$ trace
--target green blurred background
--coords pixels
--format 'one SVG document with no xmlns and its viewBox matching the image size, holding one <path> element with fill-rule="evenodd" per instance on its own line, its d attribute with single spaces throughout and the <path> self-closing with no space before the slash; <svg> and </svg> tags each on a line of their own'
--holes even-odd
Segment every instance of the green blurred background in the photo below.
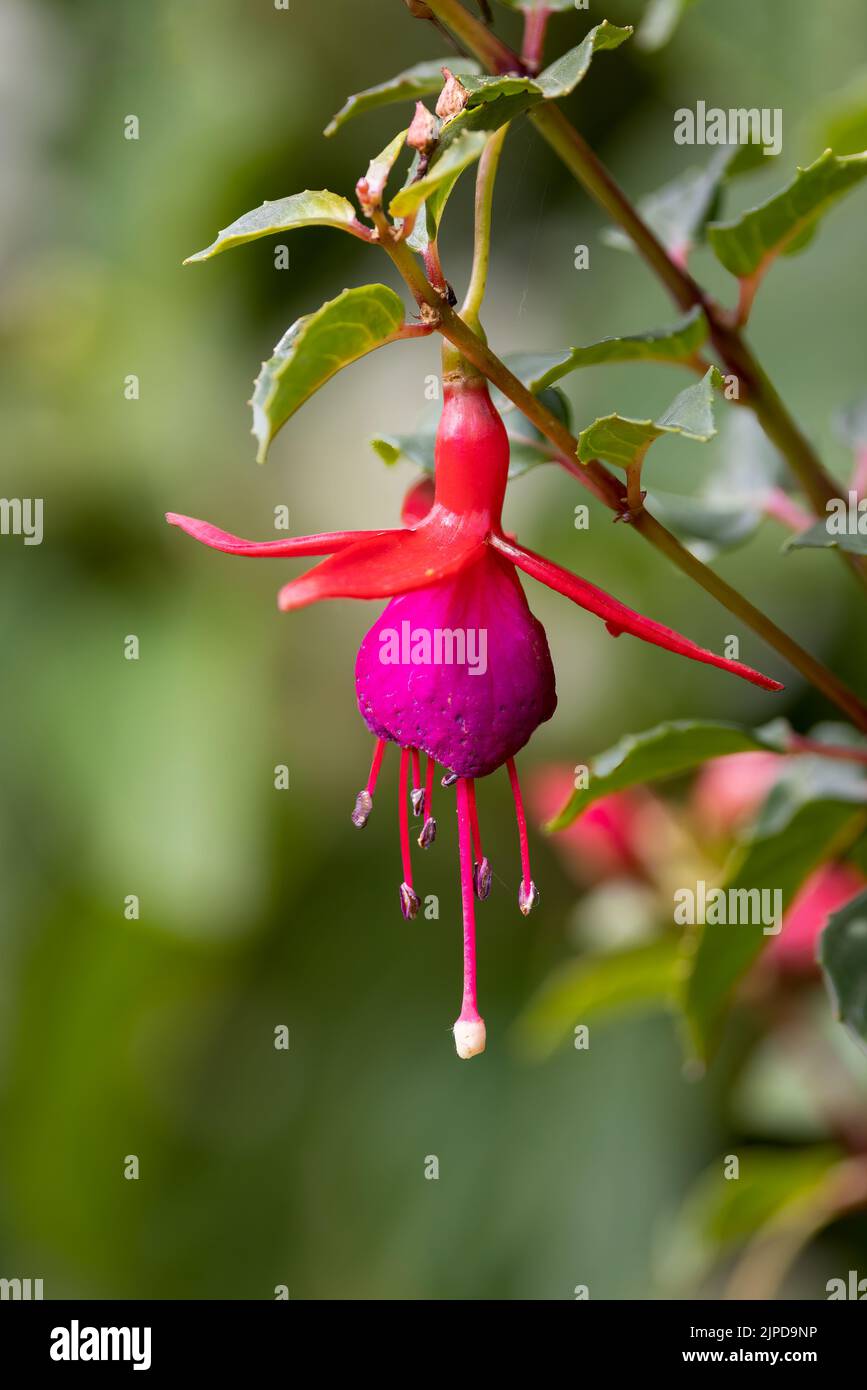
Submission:
<svg viewBox="0 0 867 1390">
<path fill-rule="evenodd" d="M 479 799 L 496 885 L 480 921 L 481 1000 L 490 1042 L 482 1060 L 458 1063 L 449 1032 L 459 1004 L 461 955 L 454 828 L 439 792 L 440 839 L 418 869 L 421 892 L 440 894 L 441 920 L 404 925 L 399 910 L 394 758 L 387 763 L 376 811 L 363 837 L 348 822 L 371 752 L 353 695 L 354 650 L 378 608 L 340 602 L 281 617 L 273 598 L 295 566 L 210 555 L 163 524 L 166 509 L 200 515 L 242 535 L 272 535 L 274 506 L 289 505 L 293 533 L 393 524 L 411 471 L 385 469 L 367 445 L 371 434 L 409 430 L 424 407 L 424 377 L 439 368 L 433 339 L 375 353 L 330 383 L 282 432 L 264 469 L 256 466 L 245 400 L 259 363 L 289 323 L 347 285 L 394 278 L 384 256 L 326 230 L 291 237 L 289 271 L 276 270 L 270 241 L 185 270 L 180 262 L 244 209 L 308 186 L 346 192 L 401 121 L 403 110 L 374 113 L 325 142 L 320 131 L 347 95 L 445 47 L 396 0 L 294 0 L 287 13 L 262 0 L 0 0 L 0 108 L 6 189 L 0 221 L 4 495 L 45 498 L 45 544 L 2 538 L 2 889 L 0 1276 L 43 1277 L 46 1297 L 269 1298 L 281 1283 L 297 1298 L 569 1298 L 580 1283 L 596 1298 L 654 1297 L 654 1256 L 685 1190 L 713 1155 L 740 1141 L 714 1084 L 686 1081 L 674 1026 L 658 1018 L 595 1030 L 591 1049 L 532 1066 L 514 1050 L 512 1025 L 535 987 L 569 954 L 574 890 L 539 833 L 532 846 L 543 905 L 528 923 L 516 913 L 517 849 L 505 776 L 481 785 Z M 822 150 L 830 108 L 867 51 L 867 12 L 860 0 L 698 0 L 670 47 L 652 57 L 631 46 L 600 58 L 569 108 L 625 186 L 638 196 L 695 162 L 672 142 L 672 109 L 695 103 L 783 107 L 783 159 L 735 193 L 742 204 L 771 191 Z M 555 348 L 671 321 L 671 308 L 640 262 L 600 243 L 601 217 L 524 122 L 515 123 L 500 178 L 486 328 L 497 351 Z M 623 733 L 667 717 L 713 715 L 759 722 L 784 712 L 802 727 L 829 712 L 750 633 L 741 633 L 743 658 L 789 680 L 781 700 L 627 639 L 614 643 L 596 621 L 535 586 L 530 603 L 548 627 L 561 705 L 520 763 L 584 761 Z M 832 217 L 809 253 L 776 268 L 760 298 L 750 334 L 786 398 L 839 476 L 849 464 L 829 425 L 832 409 L 864 391 L 863 191 Z M 575 484 L 557 469 L 539 469 L 510 488 L 507 525 L 633 605 L 718 649 L 733 620 L 596 507 L 589 532 L 574 531 Z M 826 553 L 778 554 L 783 533 L 769 523 L 720 569 L 857 687 L 866 673 L 852 584 Z M 579 428 L 605 412 L 656 413 L 687 380 L 668 367 L 594 369 L 567 382 Z M 853 1224 L 835 1229 L 799 1269 L 804 1291 L 867 1258 L 865 1230 Z M 653 461 L 662 485 L 687 491 L 712 469 L 719 448 L 674 444 Z M 442 245 L 446 274 L 459 288 L 466 278 L 470 178 L 450 203 Z M 578 41 L 591 22 L 635 20 L 639 0 L 614 0 L 552 23 L 551 55 Z M 728 296 L 727 277 L 699 252 L 695 270 Z M 591 246 L 591 272 L 573 269 L 573 247 Z M 124 919 L 126 895 L 140 895 L 141 920 Z M 274 765 L 289 766 L 290 790 L 274 790 Z M 140 140 L 123 139 L 126 115 L 140 117 Z M 425 1156 L 439 1156 L 440 1180 L 424 1180 Z M 124 660 L 126 635 L 139 636 L 140 660 Z M 140 377 L 140 400 L 124 399 L 124 378 Z M 291 1030 L 288 1053 L 272 1045 L 279 1024 Z M 128 1154 L 140 1158 L 139 1181 L 122 1176 Z"/>
</svg>

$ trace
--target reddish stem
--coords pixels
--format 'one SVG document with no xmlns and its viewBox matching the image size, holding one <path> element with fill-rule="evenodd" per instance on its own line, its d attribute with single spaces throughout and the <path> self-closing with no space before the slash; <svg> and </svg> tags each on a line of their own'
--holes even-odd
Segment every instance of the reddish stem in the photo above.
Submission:
<svg viewBox="0 0 867 1390">
<path fill-rule="evenodd" d="M 528 840 L 526 818 L 516 766 L 513 758 L 509 758 L 506 764 L 513 794 L 518 829 L 522 870 L 522 881 L 525 893 L 530 891 L 532 883 L 530 869 Z"/>
<path fill-rule="evenodd" d="M 542 66 L 545 39 L 548 21 L 551 13 L 546 7 L 540 6 L 525 13 L 525 21 L 521 60 L 528 73 L 537 74 Z"/>
<path fill-rule="evenodd" d="M 386 746 L 386 740 L 378 740 L 374 752 L 369 776 L 366 788 L 368 795 L 372 798 L 374 794 Z"/>
<path fill-rule="evenodd" d="M 855 466 L 852 478 L 852 487 L 860 500 L 867 492 L 867 446 L 860 446 L 855 452 Z"/>
<path fill-rule="evenodd" d="M 460 778 L 457 783 L 457 811 L 460 857 L 460 869 L 462 902 L 464 979 L 462 1006 L 458 1021 L 474 1022 L 480 1019 L 477 1002 L 476 954 L 474 904 L 472 838 L 469 788 L 472 784 L 466 779 Z"/>
<path fill-rule="evenodd" d="M 809 514 L 781 488 L 774 488 L 768 494 L 764 503 L 764 510 L 767 516 L 779 522 L 794 533 L 798 534 L 813 525 L 813 517 Z"/>
</svg>

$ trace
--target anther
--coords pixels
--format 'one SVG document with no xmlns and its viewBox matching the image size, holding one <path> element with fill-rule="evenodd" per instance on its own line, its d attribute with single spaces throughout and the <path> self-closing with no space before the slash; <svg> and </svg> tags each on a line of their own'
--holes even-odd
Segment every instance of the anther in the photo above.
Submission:
<svg viewBox="0 0 867 1390">
<path fill-rule="evenodd" d="M 372 760 L 371 767 L 366 788 L 358 793 L 351 819 L 356 828 L 363 829 L 366 825 L 373 807 L 373 797 L 385 750 L 386 740 L 377 740 Z"/>
<path fill-rule="evenodd" d="M 412 920 L 417 916 L 420 905 L 419 899 L 413 888 L 405 882 L 401 884 L 399 892 L 401 912 L 405 920 Z"/>
<path fill-rule="evenodd" d="M 534 883 L 531 879 L 527 885 L 523 880 L 519 888 L 518 899 L 519 909 L 524 916 L 528 916 L 540 899 L 539 891 Z"/>
<path fill-rule="evenodd" d="M 518 897 L 519 909 L 524 916 L 528 915 L 539 899 L 539 892 L 531 878 L 526 818 L 516 767 L 513 759 L 509 758 L 506 764 L 513 794 L 519 838 L 519 842 L 522 872 L 522 880 Z"/>
<path fill-rule="evenodd" d="M 480 902 L 487 899 L 490 893 L 492 880 L 492 871 L 488 858 L 484 857 L 480 861 L 474 864 L 473 877 L 473 884 L 476 897 Z"/>
<path fill-rule="evenodd" d="M 354 809 L 351 815 L 351 819 L 356 828 L 363 829 L 367 824 L 373 805 L 373 798 L 367 790 L 362 790 L 357 795 Z"/>
</svg>

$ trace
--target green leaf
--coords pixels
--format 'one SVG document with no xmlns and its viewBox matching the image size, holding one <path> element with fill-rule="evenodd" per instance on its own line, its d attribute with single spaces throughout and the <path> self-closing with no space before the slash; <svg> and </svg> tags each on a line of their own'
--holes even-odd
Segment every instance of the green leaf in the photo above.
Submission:
<svg viewBox="0 0 867 1390">
<path fill-rule="evenodd" d="M 639 201 L 638 208 L 642 218 L 670 253 L 679 258 L 704 240 L 707 222 L 718 215 L 724 186 L 731 180 L 762 167 L 772 156 L 765 156 L 764 146 L 757 142 L 738 146 L 725 146 L 715 151 L 705 166 L 688 170 Z M 602 238 L 607 245 L 631 252 L 635 250 L 633 240 L 617 226 L 603 229 Z"/>
<path fill-rule="evenodd" d="M 867 888 L 839 910 L 832 913 L 820 939 L 819 958 L 831 996 L 836 1016 L 861 1044 L 867 1044 Z"/>
<path fill-rule="evenodd" d="M 732 153 L 727 148 L 716 152 L 704 168 L 693 168 L 638 201 L 638 209 L 644 221 L 671 254 L 679 258 L 702 239 L 707 221 L 716 214 L 724 172 Z M 635 251 L 632 239 L 619 227 L 603 228 L 602 239 L 606 244 L 620 250 Z"/>
<path fill-rule="evenodd" d="M 468 105 L 443 125 L 440 137 L 440 153 L 449 147 L 451 142 L 467 132 L 484 132 L 491 134 L 507 122 L 547 100 L 553 100 L 568 96 L 586 75 L 595 52 L 618 47 L 632 32 L 631 27 L 619 27 L 604 21 L 592 29 L 581 43 L 559 58 L 535 78 L 510 75 L 493 76 L 489 75 L 469 76 L 462 80 L 468 92 Z"/>
<path fill-rule="evenodd" d="M 436 431 L 434 426 L 428 430 L 421 429 L 408 434 L 376 436 L 370 440 L 371 446 L 386 465 L 393 466 L 400 462 L 409 462 L 428 473 L 434 473 L 434 454 Z"/>
<path fill-rule="evenodd" d="M 847 848 L 867 824 L 867 786 L 859 769 L 842 765 L 843 770 L 829 768 L 826 760 L 802 758 L 776 783 L 748 840 L 735 853 L 722 886 L 727 893 L 740 890 L 778 893 L 783 912 L 809 874 L 827 859 Z M 735 987 L 769 941 L 761 924 L 707 925 L 702 928 L 685 992 L 685 1009 L 694 1046 L 701 1057 L 708 1057 L 718 1039 L 727 1006 Z"/>
<path fill-rule="evenodd" d="M 428 172 L 419 180 L 406 186 L 391 199 L 390 210 L 393 216 L 405 217 L 416 211 L 434 191 L 442 191 L 447 184 L 449 193 L 458 175 L 467 167 L 479 158 L 486 144 L 487 136 L 485 132 L 465 131 L 432 159 Z"/>
<path fill-rule="evenodd" d="M 730 500 L 721 494 L 710 500 L 705 493 L 687 496 L 654 489 L 645 495 L 645 509 L 683 541 L 697 557 L 706 563 L 722 551 L 733 549 L 745 543 L 755 532 L 763 517 L 762 512 L 734 498 Z"/>
<path fill-rule="evenodd" d="M 355 210 L 347 199 L 326 190 L 312 191 L 308 190 L 276 201 L 266 201 L 262 206 L 243 215 L 225 229 L 221 230 L 213 243 L 203 250 L 187 258 L 184 264 L 207 260 L 227 249 L 253 241 L 261 237 L 308 226 L 328 226 L 349 230 L 357 224 Z"/>
<path fill-rule="evenodd" d="M 746 277 L 761 272 L 774 257 L 781 254 L 792 254 L 803 249 L 814 236 L 818 221 L 831 205 L 867 176 L 867 152 L 839 158 L 827 149 L 811 166 L 799 170 L 790 184 L 774 197 L 730 222 L 712 222 L 707 229 L 708 240 L 719 261 L 737 277 Z"/>
<path fill-rule="evenodd" d="M 756 530 L 765 518 L 768 498 L 779 482 L 783 466 L 780 455 L 772 447 L 752 414 L 746 411 L 733 411 L 726 414 L 722 456 L 713 466 L 706 481 L 696 493 L 687 496 L 654 490 L 645 499 L 646 509 L 676 533 L 706 564 L 720 552 L 744 543 Z"/>
<path fill-rule="evenodd" d="M 558 59 L 535 78 L 506 75 L 460 75 L 468 94 L 467 106 L 442 125 L 437 148 L 424 179 L 408 184 L 390 204 L 392 216 L 404 217 L 417 210 L 426 199 L 433 204 L 433 226 L 430 218 L 414 231 L 410 243 L 416 251 L 422 251 L 428 238 L 435 236 L 445 203 L 460 173 L 480 156 L 487 137 L 513 118 L 547 99 L 554 99 L 567 95 L 585 76 L 595 52 L 616 47 L 632 33 L 631 27 L 621 28 L 604 21 L 591 30 L 580 45 Z"/>
<path fill-rule="evenodd" d="M 783 552 L 805 548 L 834 548 L 857 555 L 867 555 L 867 533 L 845 530 L 830 532 L 829 523 L 834 519 L 830 513 L 825 519 L 818 521 L 804 531 L 787 538 L 783 546 Z M 840 499 L 841 505 L 846 507 L 846 499 Z"/>
<path fill-rule="evenodd" d="M 380 200 L 392 169 L 403 148 L 407 132 L 406 128 L 395 136 L 381 152 L 370 161 L 365 178 L 370 202 L 376 202 Z"/>
<path fill-rule="evenodd" d="M 597 1017 L 632 1011 L 672 1007 L 676 996 L 679 949 L 676 940 L 666 939 L 609 954 L 585 956 L 562 965 L 541 987 L 516 1024 L 516 1043 L 521 1051 L 538 1059 L 548 1057 L 572 1034 L 575 1027 Z"/>
<path fill-rule="evenodd" d="M 857 153 L 867 148 L 867 70 L 862 67 L 841 87 L 837 86 L 811 120 L 809 125 L 816 130 L 815 144 L 823 149 L 829 147 L 840 155 Z"/>
<path fill-rule="evenodd" d="M 785 721 L 779 720 L 756 729 L 720 721 L 677 720 L 665 722 L 639 734 L 629 734 L 591 761 L 587 788 L 574 791 L 567 804 L 545 827 L 549 832 L 565 829 L 593 803 L 606 796 L 632 786 L 677 776 L 692 770 L 710 759 L 733 753 L 758 750 L 782 752 L 790 730 Z"/>
<path fill-rule="evenodd" d="M 635 335 L 607 338 L 588 346 L 565 349 L 560 352 L 525 354 L 518 358 L 519 368 L 512 368 L 528 388 L 535 393 L 575 370 L 592 365 L 640 360 L 664 362 L 676 362 L 691 358 L 708 338 L 709 326 L 702 307 L 695 306 L 670 327 Z"/>
<path fill-rule="evenodd" d="M 616 26 L 604 20 L 589 31 L 582 42 L 558 58 L 534 78 L 509 75 L 493 76 L 470 76 L 463 82 L 469 93 L 469 107 L 523 94 L 530 98 L 530 105 L 542 100 L 559 99 L 569 95 L 584 78 L 596 52 L 614 49 L 630 37 L 633 31 L 631 26 Z M 467 113 L 463 112 L 453 119 L 458 120 Z"/>
<path fill-rule="evenodd" d="M 649 0 L 636 37 L 637 44 L 646 51 L 657 51 L 668 43 L 686 11 L 694 4 L 696 0 Z"/>
<path fill-rule="evenodd" d="M 404 322 L 404 306 L 394 291 L 382 285 L 374 284 L 346 290 L 316 311 L 297 320 L 276 346 L 272 358 L 264 363 L 255 384 L 252 402 L 254 420 L 253 432 L 259 443 L 257 460 L 263 463 L 271 442 L 280 428 L 310 396 L 342 368 L 397 337 Z"/>
<path fill-rule="evenodd" d="M 627 470 L 640 460 L 654 441 L 666 434 L 677 434 L 699 442 L 707 442 L 716 432 L 713 416 L 713 393 L 723 382 L 717 367 L 711 367 L 699 383 L 683 390 L 657 420 L 636 420 L 614 414 L 598 419 L 579 434 L 577 456 L 582 463 L 597 457 Z"/>
<path fill-rule="evenodd" d="M 605 20 L 591 29 L 580 44 L 556 60 L 539 74 L 536 83 L 545 99 L 558 99 L 569 95 L 585 76 L 595 53 L 617 48 L 633 34 L 633 26 L 616 26 Z"/>
<path fill-rule="evenodd" d="M 430 242 L 436 240 L 446 204 L 463 170 L 460 166 L 436 186 L 426 199 L 424 205 L 424 215 L 417 218 L 412 233 L 406 243 L 419 254 L 424 254 Z M 413 181 L 415 174 L 415 163 L 405 186 L 409 186 Z"/>
<path fill-rule="evenodd" d="M 342 108 L 332 119 L 324 132 L 327 137 L 335 134 L 340 127 L 353 117 L 379 107 L 404 101 L 415 101 L 440 92 L 444 82 L 442 67 L 447 66 L 460 78 L 479 71 L 479 66 L 474 60 L 451 56 L 446 58 L 421 62 L 382 83 L 349 97 Z"/>
<path fill-rule="evenodd" d="M 840 1155 L 833 1149 L 825 1146 L 806 1149 L 748 1148 L 739 1154 L 738 1179 L 727 1178 L 723 1158 L 718 1158 L 694 1186 L 670 1230 L 660 1262 L 659 1275 L 667 1286 L 681 1287 L 695 1297 L 699 1286 L 719 1260 L 733 1247 L 753 1237 L 785 1211 L 803 1210 L 823 1193 L 829 1173 L 833 1171 Z"/>
</svg>

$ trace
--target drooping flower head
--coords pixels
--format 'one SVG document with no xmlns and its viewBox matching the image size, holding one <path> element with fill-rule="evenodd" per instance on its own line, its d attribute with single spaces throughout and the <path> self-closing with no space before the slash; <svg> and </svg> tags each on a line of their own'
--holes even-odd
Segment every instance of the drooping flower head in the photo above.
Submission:
<svg viewBox="0 0 867 1390">
<path fill-rule="evenodd" d="M 404 526 L 396 530 L 341 532 L 261 543 L 243 540 L 199 520 L 170 514 L 167 519 L 207 545 L 231 554 L 259 557 L 329 556 L 280 590 L 278 603 L 285 612 L 328 598 L 390 599 L 386 608 L 363 639 L 356 663 L 356 692 L 360 713 L 377 740 L 368 781 L 356 801 L 352 822 L 363 828 L 370 814 L 385 747 L 392 742 L 401 748 L 399 818 L 402 863 L 401 910 L 408 920 L 419 912 L 410 856 L 409 804 L 423 820 L 418 844 L 427 848 L 435 837 L 432 796 L 437 766 L 445 785 L 456 785 L 464 941 L 464 993 L 454 1032 L 458 1055 L 468 1058 L 485 1049 L 485 1028 L 477 1004 L 474 900 L 488 897 L 492 872 L 482 849 L 475 800 L 475 780 L 505 765 L 514 795 L 521 862 L 519 908 L 526 916 L 539 898 L 530 870 L 526 823 L 514 757 L 539 725 L 555 713 L 555 677 L 544 629 L 531 613 L 517 571 L 521 570 L 601 617 L 612 635 L 627 632 L 690 658 L 727 670 L 769 690 L 781 685 L 740 663 L 715 655 L 660 624 L 636 614 L 604 592 L 505 536 L 500 522 L 509 464 L 509 439 L 483 379 L 450 352 L 444 360 L 443 408 L 437 435 L 433 492 L 426 481 L 413 488 L 404 506 Z M 423 780 L 421 753 L 428 757 Z"/>
</svg>

